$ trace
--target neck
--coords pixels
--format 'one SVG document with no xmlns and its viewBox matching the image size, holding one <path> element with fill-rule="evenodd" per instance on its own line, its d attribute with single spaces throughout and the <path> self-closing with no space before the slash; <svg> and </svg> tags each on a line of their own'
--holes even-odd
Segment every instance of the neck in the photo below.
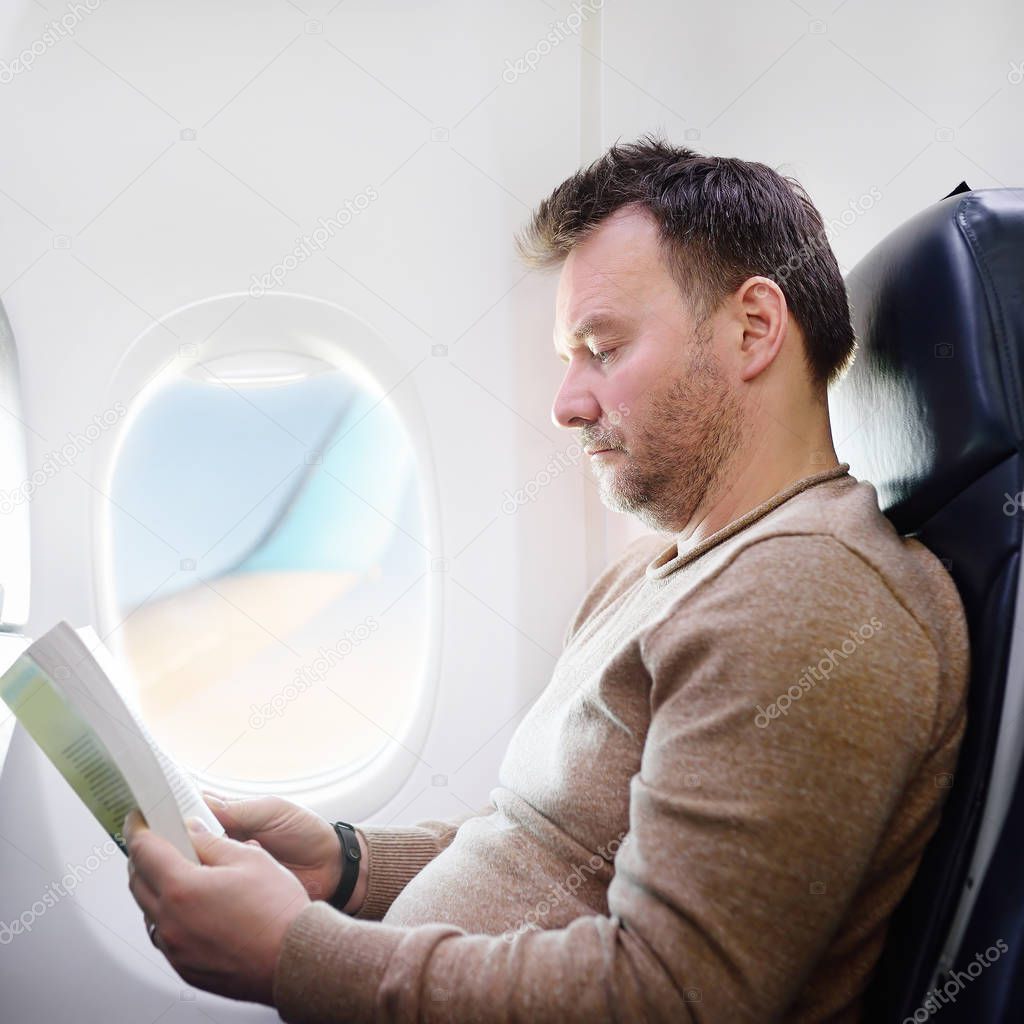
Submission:
<svg viewBox="0 0 1024 1024">
<path fill-rule="evenodd" d="M 723 467 L 712 489 L 681 529 L 675 531 L 678 551 L 685 553 L 719 530 L 802 479 L 835 468 L 840 464 L 835 452 L 827 419 L 822 429 L 809 436 L 809 443 L 800 439 L 794 445 L 792 437 L 787 437 L 784 444 L 767 435 L 760 444 L 745 447 L 737 452 L 728 465 Z"/>
</svg>

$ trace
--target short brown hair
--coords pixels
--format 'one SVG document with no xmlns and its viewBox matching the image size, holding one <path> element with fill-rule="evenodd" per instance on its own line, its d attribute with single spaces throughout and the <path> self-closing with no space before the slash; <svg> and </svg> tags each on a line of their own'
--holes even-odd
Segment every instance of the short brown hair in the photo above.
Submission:
<svg viewBox="0 0 1024 1024">
<path fill-rule="evenodd" d="M 648 134 L 633 143 L 612 145 L 604 155 L 560 184 L 539 206 L 515 240 L 518 255 L 528 267 L 555 266 L 604 219 L 622 207 L 638 203 L 656 218 L 666 265 L 701 323 L 750 276 L 764 276 L 776 281 L 785 296 L 790 313 L 801 327 L 806 340 L 805 361 L 813 384 L 826 388 L 844 374 L 853 359 L 856 347 L 846 289 L 820 214 L 799 183 L 762 163 L 700 154 Z"/>
</svg>

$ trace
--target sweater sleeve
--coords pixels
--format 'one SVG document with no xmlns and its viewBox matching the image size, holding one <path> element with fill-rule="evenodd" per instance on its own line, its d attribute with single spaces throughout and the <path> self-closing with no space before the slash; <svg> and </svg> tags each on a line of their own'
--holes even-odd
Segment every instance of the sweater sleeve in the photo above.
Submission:
<svg viewBox="0 0 1024 1024">
<path fill-rule="evenodd" d="M 411 879 L 451 843 L 460 825 L 471 818 L 495 813 L 495 806 L 489 802 L 483 809 L 469 812 L 447 820 L 425 820 L 410 826 L 382 826 L 363 824 L 353 826 L 366 842 L 367 856 L 364 868 L 368 873 L 367 893 L 360 909 L 352 918 L 364 920 L 381 921 L 394 900 Z"/>
<path fill-rule="evenodd" d="M 929 638 L 870 566 L 830 537 L 777 537 L 747 546 L 732 562 L 701 583 L 642 634 L 642 653 L 650 678 L 651 719 L 639 770 L 630 781 L 629 831 L 617 853 L 606 915 L 585 915 L 558 929 L 475 935 L 441 922 L 406 928 L 349 919 L 320 902 L 303 909 L 285 935 L 275 974 L 274 995 L 279 1014 L 289 1024 L 365 1021 L 589 1022 L 635 1020 L 658 1022 L 778 1021 L 793 1003 L 845 917 L 910 782 L 921 769 L 951 772 L 962 733 L 962 701 L 939 699 L 941 667 Z M 945 791 L 923 781 L 917 820 L 886 870 L 912 873 L 935 826 Z M 823 648 L 836 655 L 828 676 L 804 689 L 808 666 L 824 664 Z"/>
</svg>

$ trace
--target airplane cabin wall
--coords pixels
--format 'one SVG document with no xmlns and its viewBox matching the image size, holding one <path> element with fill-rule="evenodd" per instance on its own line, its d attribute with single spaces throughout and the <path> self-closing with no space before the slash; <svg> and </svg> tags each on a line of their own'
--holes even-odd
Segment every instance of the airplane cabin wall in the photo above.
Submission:
<svg viewBox="0 0 1024 1024">
<path fill-rule="evenodd" d="M 237 1 L 92 0 L 96 9 L 0 89 L 6 158 L 0 166 L 0 293 L 19 346 L 29 470 L 104 409 L 123 357 L 148 330 L 189 304 L 228 294 L 259 309 L 248 291 L 326 217 L 377 193 L 270 292 L 312 296 L 353 312 L 383 338 L 396 371 L 383 385 L 413 392 L 427 422 L 440 528 L 443 619 L 438 695 L 424 744 L 398 789 L 322 810 L 337 817 L 400 824 L 481 808 L 494 784 L 507 739 L 548 678 L 569 619 L 600 567 L 644 527 L 603 510 L 571 436 L 550 422 L 550 404 L 563 369 L 550 348 L 556 274 L 527 273 L 515 260 L 511 235 L 557 183 L 608 145 L 655 128 L 704 152 L 756 159 L 798 176 L 833 228 L 832 243 L 844 271 L 899 222 L 951 190 L 965 175 L 974 188 L 1012 184 L 1022 153 L 1012 109 L 1023 87 L 1008 80 L 1003 40 L 1021 38 L 1021 12 L 1002 0 L 964 17 L 959 7 L 860 0 L 840 5 L 682 5 L 663 1 L 523 4 Z M 98 863 L 74 894 L 35 918 L 31 932 L 0 948 L 0 990 L 9 1018 L 100 1020 L 113 1006 L 130 1019 L 197 1019 L 192 1000 L 219 1019 L 277 1019 L 271 1010 L 228 1003 L 187 989 L 149 945 L 118 854 Z M 17 733 L 0 780 L 0 922 L 13 920 L 104 838 L 25 734 Z M 61 620 L 96 622 L 94 532 L 103 441 L 46 481 L 32 497 L 32 635 Z M 32 44 L 63 7 L 18 0 L 0 12 L 0 60 Z M 575 30 L 566 28 L 572 11 L 586 13 Z"/>
</svg>

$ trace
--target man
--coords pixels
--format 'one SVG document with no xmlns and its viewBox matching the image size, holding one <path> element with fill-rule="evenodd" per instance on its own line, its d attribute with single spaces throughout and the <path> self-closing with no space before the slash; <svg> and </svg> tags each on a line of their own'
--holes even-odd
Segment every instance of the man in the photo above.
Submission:
<svg viewBox="0 0 1024 1024">
<path fill-rule="evenodd" d="M 906 890 L 938 820 L 964 728 L 968 654 L 963 606 L 943 565 L 917 541 L 901 538 L 878 509 L 876 492 L 835 458 L 826 390 L 850 363 L 855 347 L 844 286 L 816 209 L 797 184 L 761 164 L 705 156 L 647 137 L 612 149 L 541 202 L 518 245 L 530 266 L 560 265 L 554 348 L 567 367 L 552 410 L 558 425 L 579 432 L 608 506 L 636 515 L 657 533 L 634 542 L 595 582 L 570 625 L 552 680 L 511 738 L 490 803 L 475 814 L 403 828 L 359 827 L 360 859 L 345 866 L 333 828 L 310 812 L 274 797 L 212 804 L 231 837 L 195 836 L 203 867 L 192 866 L 135 820 L 131 829 L 132 889 L 152 926 L 152 937 L 187 981 L 227 994 L 274 1004 L 285 1021 L 855 1021 L 893 910 Z M 340 887 L 345 914 L 324 902 Z"/>
</svg>

